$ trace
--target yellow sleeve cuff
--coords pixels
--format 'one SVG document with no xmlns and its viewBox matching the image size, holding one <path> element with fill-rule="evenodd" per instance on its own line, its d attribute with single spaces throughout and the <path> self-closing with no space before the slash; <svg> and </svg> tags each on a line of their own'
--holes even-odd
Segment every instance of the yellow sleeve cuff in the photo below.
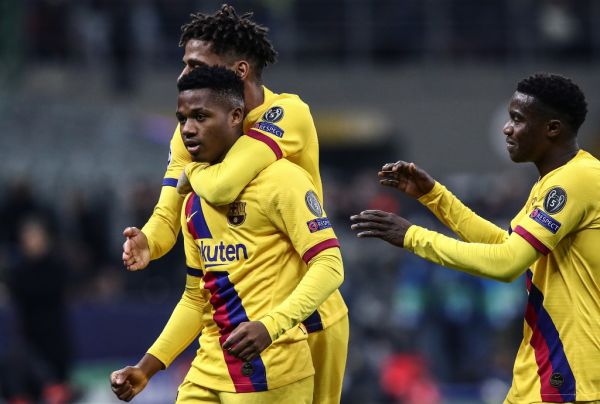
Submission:
<svg viewBox="0 0 600 404">
<path fill-rule="evenodd" d="M 446 188 L 441 184 L 437 181 L 435 181 L 434 187 L 427 193 L 418 198 L 418 201 L 424 205 L 426 205 L 429 203 L 433 201 L 441 195 L 446 191 Z"/>
<path fill-rule="evenodd" d="M 279 337 L 278 332 L 278 328 L 275 320 L 271 315 L 267 315 L 265 316 L 259 320 L 265 327 L 270 335 L 271 341 L 274 341 Z"/>
</svg>

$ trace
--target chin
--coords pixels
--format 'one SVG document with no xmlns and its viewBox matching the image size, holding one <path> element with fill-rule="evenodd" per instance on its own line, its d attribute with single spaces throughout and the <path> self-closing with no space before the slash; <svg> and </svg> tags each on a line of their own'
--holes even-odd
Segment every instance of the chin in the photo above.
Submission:
<svg viewBox="0 0 600 404">
<path fill-rule="evenodd" d="M 517 154 L 509 154 L 509 156 L 512 161 L 516 163 L 527 162 L 527 160 Z"/>
<path fill-rule="evenodd" d="M 193 162 L 201 163 L 208 162 L 208 159 L 204 156 L 200 154 L 191 154 L 191 158 Z"/>
</svg>

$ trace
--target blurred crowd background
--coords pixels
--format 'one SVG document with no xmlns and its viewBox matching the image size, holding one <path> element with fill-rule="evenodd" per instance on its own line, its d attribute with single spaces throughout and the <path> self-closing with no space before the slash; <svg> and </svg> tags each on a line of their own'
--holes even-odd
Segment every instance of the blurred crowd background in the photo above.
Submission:
<svg viewBox="0 0 600 404">
<path fill-rule="evenodd" d="M 586 92 L 590 114 L 580 133 L 580 145 L 597 156 L 600 152 L 600 2 L 591 0 L 250 0 L 231 2 L 239 12 L 254 11 L 256 20 L 268 26 L 280 62 L 265 71 L 265 84 L 274 91 L 298 93 L 311 107 L 320 137 L 325 206 L 343 247 L 346 278 L 342 291 L 350 309 L 351 337 L 343 400 L 344 404 L 415 403 L 500 403 L 510 384 L 513 360 L 521 337 L 526 292 L 522 278 L 509 285 L 483 280 L 438 267 L 377 240 L 357 240 L 349 230 L 348 216 L 369 207 L 396 212 L 419 224 L 445 232 L 420 204 L 378 185 L 376 172 L 383 163 L 400 159 L 417 162 L 479 213 L 505 229 L 524 201 L 537 174 L 533 166 L 512 164 L 506 155 L 502 131 L 508 101 L 520 79 L 536 71 L 552 71 L 572 77 Z M 137 361 L 158 335 L 183 290 L 185 271 L 181 244 L 144 271 L 129 274 L 120 260 L 123 227 L 144 224 L 157 200 L 175 124 L 176 80 L 181 68 L 182 49 L 178 48 L 179 28 L 193 11 L 215 12 L 222 1 L 171 0 L 0 0 L 0 403 L 115 403 L 108 382 L 109 372 Z M 159 404 L 171 402 L 195 350 L 192 346 L 167 372 L 162 372 L 134 402 Z M 13 393 L 25 384 L 32 397 L 17 401 Z"/>
</svg>

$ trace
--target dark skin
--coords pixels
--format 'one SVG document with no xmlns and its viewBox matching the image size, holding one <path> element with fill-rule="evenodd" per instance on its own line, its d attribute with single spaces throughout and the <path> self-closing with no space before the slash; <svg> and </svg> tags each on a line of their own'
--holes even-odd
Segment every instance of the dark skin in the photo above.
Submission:
<svg viewBox="0 0 600 404">
<path fill-rule="evenodd" d="M 531 162 L 535 164 L 541 177 L 565 164 L 575 156 L 579 150 L 576 140 L 576 134 L 559 114 L 547 108 L 534 97 L 515 91 L 509 105 L 509 119 L 504 126 L 503 133 L 506 137 L 507 150 L 513 162 Z M 350 217 L 352 230 L 356 230 L 358 238 L 379 238 L 403 249 L 406 233 L 413 223 L 395 214 L 378 210 L 367 210 Z M 378 174 L 382 185 L 396 188 L 414 198 L 418 198 L 431 191 L 435 183 L 432 177 L 413 163 L 399 162 L 385 164 Z"/>
<path fill-rule="evenodd" d="M 149 354 L 145 354 L 141 360 L 134 366 L 128 366 L 117 371 L 112 372 L 110 376 L 111 389 L 120 400 L 129 402 L 139 393 L 144 389 L 150 379 L 159 371 L 165 368 L 164 364 L 155 357 Z"/>
<path fill-rule="evenodd" d="M 243 112 L 242 107 L 233 107 L 226 105 L 209 89 L 194 89 L 184 91 L 179 93 L 177 110 L 176 115 L 180 125 L 182 139 L 193 161 L 205 162 L 213 164 L 221 161 L 225 155 L 241 134 L 241 127 L 243 119 Z M 111 387 L 116 396 L 122 401 L 129 401 L 142 391 L 154 374 L 165 368 L 164 364 L 154 356 L 146 354 L 136 366 L 128 366 L 112 373 L 110 377 Z M 258 355 L 272 343 L 271 338 L 265 326 L 260 321 L 251 321 L 239 324 L 229 336 L 223 345 L 223 349 L 244 361 L 249 361 Z"/>
<path fill-rule="evenodd" d="M 362 238 L 366 238 L 370 237 L 379 238 L 391 244 L 402 248 L 406 232 L 412 224 L 404 218 L 394 214 L 377 210 L 366 210 L 357 215 L 349 217 L 353 223 L 350 228 L 357 231 L 357 237 Z M 430 192 L 435 184 L 435 180 L 426 172 L 418 167 L 414 163 L 410 163 L 403 161 L 385 164 L 378 173 L 382 185 L 395 188 L 416 199 Z"/>
</svg>

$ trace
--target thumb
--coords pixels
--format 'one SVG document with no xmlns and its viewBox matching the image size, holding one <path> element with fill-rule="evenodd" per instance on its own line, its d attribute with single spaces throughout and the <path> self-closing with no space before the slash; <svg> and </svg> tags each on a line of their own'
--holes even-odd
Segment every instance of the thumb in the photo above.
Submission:
<svg viewBox="0 0 600 404">
<path fill-rule="evenodd" d="M 111 373 L 111 375 L 110 379 L 112 384 L 120 385 L 123 384 L 126 379 L 127 378 L 123 375 L 123 371 L 115 371 Z"/>
<path fill-rule="evenodd" d="M 139 231 L 140 230 L 135 227 L 127 227 L 123 232 L 123 236 L 128 237 L 132 237 L 136 236 L 139 232 Z"/>
</svg>

